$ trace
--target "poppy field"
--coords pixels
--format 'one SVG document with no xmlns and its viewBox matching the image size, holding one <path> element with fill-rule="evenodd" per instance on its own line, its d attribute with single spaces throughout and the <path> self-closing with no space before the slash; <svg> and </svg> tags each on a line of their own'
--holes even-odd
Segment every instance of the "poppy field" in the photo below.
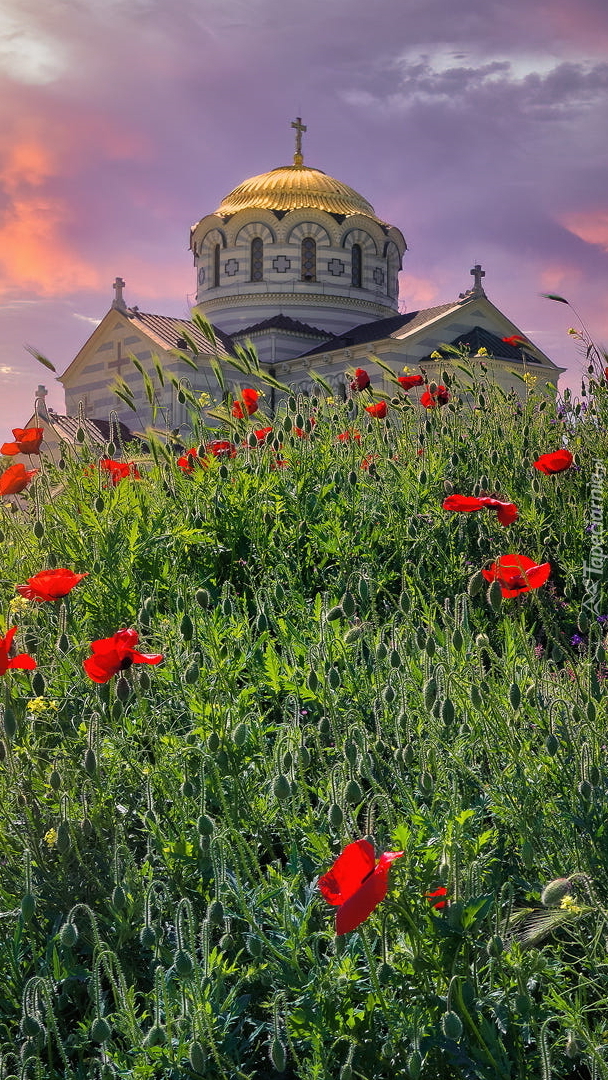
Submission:
<svg viewBox="0 0 608 1080">
<path fill-rule="evenodd" d="M 420 371 L 394 378 L 388 394 L 373 389 L 383 375 L 373 360 L 353 374 L 346 402 L 334 400 L 320 379 L 317 397 L 284 397 L 270 409 L 272 385 L 243 357 L 242 390 L 211 411 L 187 393 L 192 423 L 186 442 L 151 435 L 147 447 L 108 445 L 100 459 L 84 440 L 53 458 L 40 456 L 37 429 L 7 431 L 1 470 L 0 726 L 0 1080 L 198 1080 L 438 1080 L 591 1080 L 608 1077 L 608 598 L 588 568 L 597 564 L 602 518 L 592 514 L 608 463 L 608 377 L 597 353 L 587 351 L 580 399 L 537 390 L 534 376 L 513 374 L 514 393 L 499 389 L 483 357 L 453 356 L 434 381 Z M 10 464 L 16 453 L 29 453 L 29 466 Z"/>
</svg>

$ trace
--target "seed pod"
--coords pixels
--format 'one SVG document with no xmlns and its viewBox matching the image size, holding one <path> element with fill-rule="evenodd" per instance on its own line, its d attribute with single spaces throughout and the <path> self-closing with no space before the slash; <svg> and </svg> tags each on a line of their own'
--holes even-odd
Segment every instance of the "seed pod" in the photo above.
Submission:
<svg viewBox="0 0 608 1080">
<path fill-rule="evenodd" d="M 350 618 L 355 614 L 356 608 L 355 600 L 352 594 L 347 590 L 341 600 L 341 607 L 346 617 Z"/>
<path fill-rule="evenodd" d="M 512 683 L 509 690 L 509 698 L 512 709 L 516 712 L 519 708 L 521 703 L 521 691 L 517 683 Z"/>
<path fill-rule="evenodd" d="M 188 1058 L 190 1066 L 193 1072 L 204 1075 L 206 1071 L 207 1060 L 207 1056 L 203 1047 L 199 1040 L 195 1040 L 190 1045 Z"/>
<path fill-rule="evenodd" d="M 553 907 L 559 905 L 562 899 L 566 896 L 572 894 L 572 886 L 569 878 L 561 878 L 553 879 L 546 885 L 541 894 L 541 903 L 546 907 Z"/>
<path fill-rule="evenodd" d="M 291 793 L 291 786 L 288 777 L 284 774 L 278 774 L 273 781 L 273 792 L 276 798 L 280 801 L 284 801 L 290 797 Z"/>
<path fill-rule="evenodd" d="M 107 1041 L 111 1035 L 111 1028 L 107 1021 L 102 1017 L 97 1017 L 92 1023 L 90 1031 L 91 1039 L 95 1042 L 101 1044 Z"/>
<path fill-rule="evenodd" d="M 184 672 L 184 680 L 187 685 L 195 685 L 198 681 L 200 674 L 200 669 L 196 660 L 193 660 L 186 668 Z"/>
<path fill-rule="evenodd" d="M 348 783 L 345 790 L 345 798 L 351 805 L 355 805 L 363 801 L 363 793 L 359 784 L 355 779 L 351 779 Z"/>
<path fill-rule="evenodd" d="M 463 1031 L 463 1024 L 458 1014 L 450 1010 L 443 1014 L 441 1021 L 441 1025 L 444 1036 L 449 1039 L 456 1041 L 461 1038 Z"/>
<path fill-rule="evenodd" d="M 176 973 L 180 979 L 188 980 L 192 977 L 194 970 L 194 963 L 190 954 L 185 949 L 180 949 L 175 953 L 174 960 L 174 965 Z"/>
<path fill-rule="evenodd" d="M 341 683 L 340 673 L 336 667 L 332 666 L 329 670 L 327 676 L 327 680 L 329 685 L 331 689 L 335 691 L 340 687 Z"/>
<path fill-rule="evenodd" d="M 331 828 L 337 830 L 342 826 L 344 819 L 344 814 L 339 804 L 333 803 L 330 807 L 328 815 Z"/>
<path fill-rule="evenodd" d="M 272 1039 L 270 1044 L 269 1055 L 273 1066 L 276 1071 L 280 1073 L 285 1071 L 287 1059 L 286 1050 L 280 1039 L 275 1035 Z"/>
</svg>

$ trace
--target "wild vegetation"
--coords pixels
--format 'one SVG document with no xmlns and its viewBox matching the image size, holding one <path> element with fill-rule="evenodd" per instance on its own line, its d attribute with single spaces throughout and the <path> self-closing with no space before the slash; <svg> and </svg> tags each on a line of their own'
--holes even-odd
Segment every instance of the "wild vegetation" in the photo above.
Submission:
<svg viewBox="0 0 608 1080">
<path fill-rule="evenodd" d="M 39 472 L 3 501 L 0 657 L 4 700 L 0 774 L 0 1076 L 37 1080 L 133 1078 L 436 1080 L 583 1080 L 608 1077 L 607 611 L 589 603 L 590 479 L 608 456 L 608 381 L 596 354 L 587 351 L 583 403 L 537 393 L 533 375 L 512 376 L 518 393 L 505 394 L 493 383 L 483 357 L 458 357 L 439 387 L 395 385 L 385 419 L 365 410 L 381 401 L 356 373 L 349 401 L 333 402 L 320 382 L 316 399 L 285 399 L 274 415 L 246 394 L 216 410 L 225 427 L 207 428 L 205 411 L 187 388 L 179 389 L 192 408 L 192 434 L 181 448 L 150 435 L 149 452 L 110 445 L 100 463 L 85 443 L 54 461 L 31 457 Z M 316 884 L 347 845 L 364 838 L 380 853 L 401 852 L 387 873 L 388 895 L 366 916 L 360 888 L 384 873 L 363 845 L 368 867 L 342 884 L 364 921 L 336 937 L 333 908 Z M 240 359 L 245 390 L 257 370 L 246 353 Z M 473 497 L 482 505 L 443 508 L 454 495 Z M 561 451 L 559 472 L 533 464 Z"/>
</svg>

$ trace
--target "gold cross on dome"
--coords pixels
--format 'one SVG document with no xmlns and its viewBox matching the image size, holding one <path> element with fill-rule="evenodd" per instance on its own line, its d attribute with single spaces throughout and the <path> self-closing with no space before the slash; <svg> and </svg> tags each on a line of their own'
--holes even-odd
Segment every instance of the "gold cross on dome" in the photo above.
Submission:
<svg viewBox="0 0 608 1080">
<path fill-rule="evenodd" d="M 302 142 L 302 133 L 307 131 L 307 126 L 302 124 L 301 117 L 297 117 L 295 122 L 291 122 L 291 127 L 296 130 L 294 161 L 294 165 L 303 165 Z"/>
</svg>

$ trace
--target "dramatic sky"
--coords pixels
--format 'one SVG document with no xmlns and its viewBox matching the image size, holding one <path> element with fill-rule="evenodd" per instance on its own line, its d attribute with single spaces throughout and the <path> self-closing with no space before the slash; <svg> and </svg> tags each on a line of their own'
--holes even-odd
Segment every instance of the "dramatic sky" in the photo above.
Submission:
<svg viewBox="0 0 608 1080">
<path fill-rule="evenodd" d="M 0 438 L 28 418 L 37 382 L 47 384 L 50 404 L 63 411 L 63 394 L 53 375 L 29 357 L 27 344 L 49 356 L 61 374 L 110 305 L 114 276 L 126 279 L 125 301 L 158 314 L 187 316 L 195 285 L 188 244 L 190 224 L 216 208 L 222 197 L 243 179 L 293 160 L 292 118 L 300 114 L 307 126 L 304 161 L 348 183 L 369 199 L 380 216 L 401 228 L 408 243 L 400 292 L 404 311 L 453 299 L 471 285 L 470 267 L 483 263 L 487 295 L 556 362 L 568 367 L 573 387 L 582 361 L 566 331 L 576 320 L 569 308 L 539 297 L 550 290 L 567 296 L 599 342 L 608 343 L 608 7 L 605 0 L 302 0 L 46 0 L 0 0 Z"/>
</svg>

